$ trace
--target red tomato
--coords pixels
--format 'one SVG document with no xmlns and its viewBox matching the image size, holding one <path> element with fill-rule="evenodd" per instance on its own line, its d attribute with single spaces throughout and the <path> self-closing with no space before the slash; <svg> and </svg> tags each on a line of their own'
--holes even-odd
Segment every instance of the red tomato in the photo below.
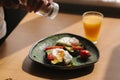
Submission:
<svg viewBox="0 0 120 80">
<path fill-rule="evenodd" d="M 80 46 L 72 46 L 73 50 L 81 50 L 84 49 Z"/>
<path fill-rule="evenodd" d="M 87 50 L 81 50 L 80 52 L 80 56 L 85 59 L 86 59 L 90 56 L 90 52 Z"/>
<path fill-rule="evenodd" d="M 53 60 L 54 59 L 52 54 L 50 52 L 47 56 L 48 61 L 49 60 Z"/>
<path fill-rule="evenodd" d="M 48 48 L 47 46 L 45 50 L 53 49 L 58 48 L 63 49 L 63 46 L 49 46 Z"/>
</svg>

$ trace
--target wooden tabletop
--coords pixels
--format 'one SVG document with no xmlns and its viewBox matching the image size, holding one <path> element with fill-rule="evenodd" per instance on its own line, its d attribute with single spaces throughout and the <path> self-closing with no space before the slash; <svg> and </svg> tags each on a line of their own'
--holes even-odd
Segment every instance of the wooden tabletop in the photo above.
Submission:
<svg viewBox="0 0 120 80">
<path fill-rule="evenodd" d="M 48 19 L 43 17 L 41 17 L 33 13 L 29 13 L 20 23 L 17 27 L 6 40 L 0 47 L 0 80 L 40 80 L 53 79 L 57 79 L 64 80 L 62 79 L 86 80 L 120 80 L 120 75 L 119 77 L 120 71 L 120 65 L 119 61 L 120 57 L 120 19 L 115 18 L 111 18 L 105 17 L 103 21 L 103 24 L 101 29 L 100 36 L 98 43 L 96 45 L 98 48 L 100 52 L 100 56 L 99 60 L 94 66 L 82 69 L 67 71 L 53 70 L 46 68 L 34 63 L 28 56 L 30 48 L 34 45 L 33 44 L 39 40 L 51 35 L 64 32 L 78 34 L 76 35 L 84 36 L 84 33 L 80 15 L 71 14 L 59 13 L 57 17 L 53 20 Z"/>
</svg>

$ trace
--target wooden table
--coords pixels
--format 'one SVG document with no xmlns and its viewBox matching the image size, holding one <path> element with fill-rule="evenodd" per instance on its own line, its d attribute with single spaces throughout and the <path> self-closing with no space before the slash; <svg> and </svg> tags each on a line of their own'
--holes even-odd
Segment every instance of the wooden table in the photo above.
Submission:
<svg viewBox="0 0 120 80">
<path fill-rule="evenodd" d="M 100 37 L 98 42 L 96 46 L 97 46 L 100 52 L 100 56 L 99 60 L 93 67 L 89 68 L 82 69 L 78 70 L 66 71 L 52 70 L 48 70 L 48 69 L 37 64 L 36 64 L 30 60 L 28 56 L 30 48 L 32 47 L 35 42 L 48 36 L 59 33 L 67 32 L 76 34 L 82 36 L 84 36 L 84 34 L 80 15 L 69 14 L 59 13 L 59 14 L 56 19 L 52 20 L 51 20 L 44 18 L 32 13 L 29 13 L 21 22 L 18 26 L 11 34 L 6 40 L 3 45 L 0 46 L 0 80 L 36 80 L 55 79 L 59 79 L 61 80 L 66 79 L 85 80 L 119 80 L 120 78 L 120 65 L 119 61 L 120 57 L 120 19 L 114 18 L 109 18 L 105 17 L 103 23 L 102 28 L 100 33 Z"/>
</svg>

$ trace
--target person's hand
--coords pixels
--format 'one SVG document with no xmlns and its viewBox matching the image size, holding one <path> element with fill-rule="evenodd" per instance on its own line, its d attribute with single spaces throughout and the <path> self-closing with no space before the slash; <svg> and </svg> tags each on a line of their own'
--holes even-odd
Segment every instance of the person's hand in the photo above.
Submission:
<svg viewBox="0 0 120 80">
<path fill-rule="evenodd" d="M 19 0 L 19 2 L 23 7 L 24 9 L 30 12 L 34 11 L 35 12 L 39 11 L 40 9 L 44 9 L 45 7 L 49 7 L 49 6 L 53 0 Z"/>
<path fill-rule="evenodd" d="M 49 7 L 49 6 L 53 0 L 0 0 L 0 6 L 3 6 L 9 8 L 15 8 L 13 9 L 18 8 L 21 4 L 23 8 L 24 9 L 30 12 L 34 11 L 35 12 L 41 9 L 44 9 L 45 7 Z"/>
</svg>

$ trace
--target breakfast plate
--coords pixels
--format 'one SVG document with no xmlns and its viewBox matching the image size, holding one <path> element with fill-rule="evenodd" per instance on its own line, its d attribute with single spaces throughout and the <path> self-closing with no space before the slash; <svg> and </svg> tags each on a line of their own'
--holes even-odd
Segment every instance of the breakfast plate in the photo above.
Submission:
<svg viewBox="0 0 120 80">
<path fill-rule="evenodd" d="M 98 61 L 99 57 L 99 51 L 97 47 L 90 41 L 78 35 L 69 33 L 61 33 L 59 34 L 52 35 L 50 36 L 45 38 L 38 41 L 34 44 L 30 50 L 29 54 L 29 58 L 35 62 L 39 63 L 40 65 L 54 69 L 66 70 L 77 69 L 92 65 Z M 78 56 L 73 58 L 73 63 L 77 65 L 72 66 L 68 66 L 56 65 L 50 64 L 46 62 L 45 58 L 46 54 L 45 52 L 45 48 L 49 46 L 53 46 L 56 45 L 56 41 L 64 37 L 74 37 L 80 41 L 84 46 L 86 50 L 87 50 L 91 53 L 89 59 L 86 61 L 80 61 Z"/>
</svg>

